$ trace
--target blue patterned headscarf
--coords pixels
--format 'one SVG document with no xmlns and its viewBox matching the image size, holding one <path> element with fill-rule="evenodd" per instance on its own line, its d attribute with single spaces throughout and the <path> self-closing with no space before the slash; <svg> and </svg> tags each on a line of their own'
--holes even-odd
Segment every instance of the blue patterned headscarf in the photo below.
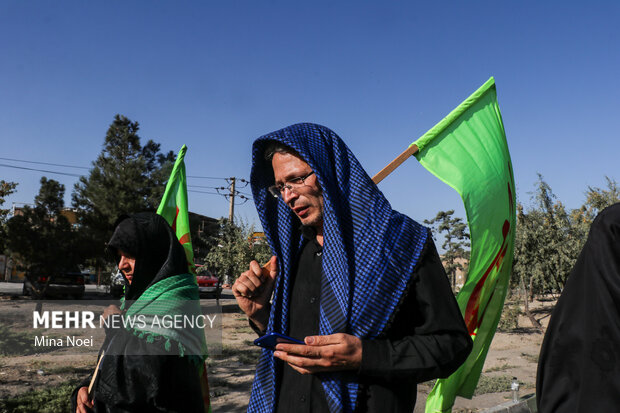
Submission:
<svg viewBox="0 0 620 413">
<path fill-rule="evenodd" d="M 291 274 L 302 243 L 299 220 L 286 204 L 269 193 L 268 187 L 275 183 L 271 163 L 264 158 L 265 150 L 271 141 L 278 141 L 294 149 L 312 168 L 322 189 L 324 204 L 323 226 L 324 240 L 322 265 L 319 334 L 347 333 L 365 339 L 380 338 L 389 324 L 399 303 L 405 294 L 428 234 L 428 230 L 410 218 L 393 210 L 389 203 L 342 140 L 331 129 L 315 124 L 303 123 L 290 126 L 258 138 L 253 144 L 253 165 L 251 175 L 252 192 L 265 234 L 274 254 L 278 256 L 278 273 L 267 331 L 284 333 L 288 331 L 288 313 L 291 288 Z M 248 412 L 270 412 L 274 410 L 277 394 L 279 361 L 274 360 L 273 351 L 263 350 L 258 364 Z M 359 385 L 355 372 L 339 372 L 319 374 L 326 394 L 328 405 L 332 412 L 352 412 L 355 407 Z"/>
</svg>

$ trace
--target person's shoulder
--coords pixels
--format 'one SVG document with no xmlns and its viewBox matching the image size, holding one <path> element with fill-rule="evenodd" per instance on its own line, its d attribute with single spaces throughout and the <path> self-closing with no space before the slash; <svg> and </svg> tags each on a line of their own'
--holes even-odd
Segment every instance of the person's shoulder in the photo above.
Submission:
<svg viewBox="0 0 620 413">
<path fill-rule="evenodd" d="M 614 204 L 609 206 L 604 209 L 598 214 L 596 219 L 609 220 L 607 221 L 612 220 L 616 221 L 620 220 L 620 203 L 616 203 Z"/>
<path fill-rule="evenodd" d="M 616 203 L 604 209 L 597 215 L 592 224 L 592 230 L 601 230 L 616 229 L 620 230 L 620 203 Z"/>
</svg>

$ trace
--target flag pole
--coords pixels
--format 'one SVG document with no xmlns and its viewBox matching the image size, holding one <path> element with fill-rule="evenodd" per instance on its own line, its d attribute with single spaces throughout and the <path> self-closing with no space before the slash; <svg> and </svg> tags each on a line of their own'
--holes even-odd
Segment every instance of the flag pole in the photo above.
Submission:
<svg viewBox="0 0 620 413">
<path fill-rule="evenodd" d="M 374 176 L 372 179 L 375 184 L 377 184 L 380 182 L 411 156 L 418 152 L 418 145 L 412 144 L 403 152 Z"/>
</svg>

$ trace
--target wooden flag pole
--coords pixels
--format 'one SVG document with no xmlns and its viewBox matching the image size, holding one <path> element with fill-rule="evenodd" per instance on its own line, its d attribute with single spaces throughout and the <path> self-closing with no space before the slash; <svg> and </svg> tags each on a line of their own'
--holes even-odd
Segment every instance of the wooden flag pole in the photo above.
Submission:
<svg viewBox="0 0 620 413">
<path fill-rule="evenodd" d="M 411 156 L 418 152 L 418 148 L 416 144 L 412 144 L 403 152 L 396 158 L 374 176 L 372 179 L 375 184 L 377 184 L 380 182 Z"/>
<path fill-rule="evenodd" d="M 94 386 L 99 370 L 99 368 L 105 354 L 105 351 L 102 351 L 101 356 L 98 361 L 91 380 L 88 387 L 88 396 L 89 400 L 93 401 L 93 394 Z"/>
</svg>

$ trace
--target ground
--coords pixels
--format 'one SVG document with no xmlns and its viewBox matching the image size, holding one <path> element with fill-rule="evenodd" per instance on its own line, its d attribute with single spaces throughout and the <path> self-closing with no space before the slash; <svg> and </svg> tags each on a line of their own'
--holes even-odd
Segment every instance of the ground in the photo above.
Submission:
<svg viewBox="0 0 620 413">
<path fill-rule="evenodd" d="M 98 348 L 83 348 L 79 351 L 62 349 L 43 352 L 29 343 L 32 339 L 15 330 L 17 319 L 27 313 L 23 310 L 32 308 L 33 304 L 29 299 L 8 295 L 0 295 L 0 302 L 0 390 L 0 411 L 11 411 L 6 403 L 13 398 L 42 389 L 57 389 L 65 385 L 65 391 L 89 375 L 95 364 Z M 508 388 L 513 376 L 517 377 L 521 385 L 520 395 L 534 394 L 537 362 L 543 336 L 531 327 L 528 319 L 521 316 L 519 320 L 519 328 L 506 332 L 497 332 L 489 351 L 477 391 L 485 393 L 475 395 L 471 400 L 458 398 L 453 411 L 461 413 L 479 411 L 505 402 L 512 396 Z M 208 363 L 208 369 L 213 411 L 229 413 L 246 411 L 256 362 L 260 350 L 251 343 L 257 337 L 249 327 L 245 318 L 238 310 L 232 297 L 220 300 L 223 320 L 222 345 L 217 354 L 211 354 Z M 536 317 L 546 326 L 554 301 L 535 301 L 532 306 Z M 418 385 L 418 401 L 415 412 L 423 412 L 426 397 L 431 389 L 429 382 Z"/>
</svg>

